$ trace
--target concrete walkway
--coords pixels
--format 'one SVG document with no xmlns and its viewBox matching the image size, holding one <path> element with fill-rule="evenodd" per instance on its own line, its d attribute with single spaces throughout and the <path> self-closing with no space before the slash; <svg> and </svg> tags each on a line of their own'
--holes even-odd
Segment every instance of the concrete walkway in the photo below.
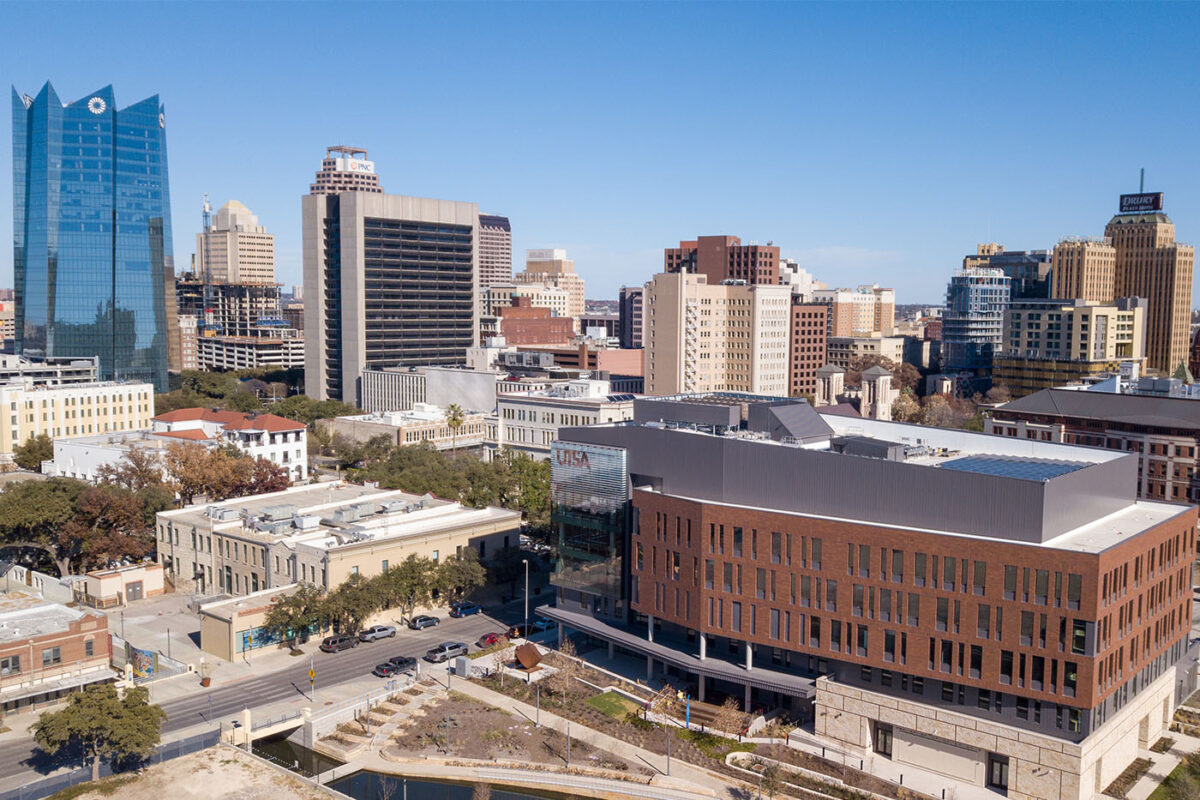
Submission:
<svg viewBox="0 0 1200 800">
<path fill-rule="evenodd" d="M 1181 762 L 1185 755 L 1200 752 L 1200 739 L 1175 732 L 1169 732 L 1163 735 L 1175 740 L 1175 744 L 1165 753 L 1159 753 L 1143 750 L 1138 751 L 1138 757 L 1148 759 L 1153 762 L 1153 766 L 1126 794 L 1126 800 L 1146 800 L 1161 783 Z"/>
</svg>

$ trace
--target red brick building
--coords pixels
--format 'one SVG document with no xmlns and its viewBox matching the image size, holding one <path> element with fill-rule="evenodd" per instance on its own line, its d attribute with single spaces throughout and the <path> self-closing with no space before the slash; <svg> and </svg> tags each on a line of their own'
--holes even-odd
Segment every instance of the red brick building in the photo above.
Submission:
<svg viewBox="0 0 1200 800">
<path fill-rule="evenodd" d="M 87 613 L 20 592 L 0 593 L 0 712 L 7 713 L 54 700 L 91 683 L 112 680 L 115 676 L 110 667 L 111 645 L 106 616 L 101 613 Z"/>
<path fill-rule="evenodd" d="M 789 396 L 816 396 L 817 370 L 827 362 L 827 321 L 828 307 L 822 304 L 793 304 L 789 348 Z"/>
<path fill-rule="evenodd" d="M 740 238 L 733 236 L 699 236 L 697 240 L 681 241 L 678 248 L 666 248 L 664 252 L 664 266 L 666 272 L 692 272 L 706 275 L 711 286 L 726 280 L 743 280 L 750 284 L 779 284 L 780 247 L 770 245 L 742 245 Z"/>
<path fill-rule="evenodd" d="M 635 424 L 562 429 L 551 460 L 554 521 L 560 533 L 556 607 L 538 613 L 646 659 L 648 679 L 659 673 L 703 701 L 730 694 L 756 710 L 784 706 L 797 716 L 813 715 L 815 732 L 835 746 L 911 764 L 1027 800 L 1082 799 L 1105 787 L 1164 730 L 1173 708 L 1195 687 L 1195 664 L 1187 643 L 1192 619 L 1191 567 L 1196 551 L 1196 507 L 1138 499 L 1134 490 L 1137 458 L 1105 450 L 815 413 L 807 403 L 716 394 L 635 400 Z M 613 576 L 626 574 L 620 592 Z"/>
<path fill-rule="evenodd" d="M 552 345 L 563 346 L 572 344 L 575 339 L 574 320 L 569 317 L 556 317 L 550 308 L 532 306 L 530 297 L 513 297 L 513 305 L 498 309 L 499 331 L 509 345 Z"/>
</svg>

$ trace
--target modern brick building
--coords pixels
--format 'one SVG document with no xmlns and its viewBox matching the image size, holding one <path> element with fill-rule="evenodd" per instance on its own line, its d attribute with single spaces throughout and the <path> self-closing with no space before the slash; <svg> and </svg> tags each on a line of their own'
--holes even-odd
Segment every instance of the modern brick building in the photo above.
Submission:
<svg viewBox="0 0 1200 800">
<path fill-rule="evenodd" d="M 572 317 L 562 316 L 555 316 L 551 309 L 533 306 L 530 297 L 517 296 L 512 298 L 512 306 L 498 308 L 498 332 L 510 345 L 554 345 L 561 346 L 571 344 L 575 338 L 575 325 Z"/>
<path fill-rule="evenodd" d="M 727 280 L 745 281 L 750 284 L 764 284 L 775 285 L 780 283 L 780 248 L 776 246 L 755 244 L 743 245 L 737 236 L 700 236 L 695 240 L 681 241 L 678 248 L 666 248 L 664 252 L 664 271 L 669 272 L 687 272 L 705 275 L 709 284 L 717 284 Z"/>
<path fill-rule="evenodd" d="M 816 413 L 803 401 L 716 394 L 635 400 L 635 424 L 562 429 L 551 454 L 553 519 L 559 538 L 555 607 L 537 612 L 646 662 L 648 679 L 660 675 L 701 699 L 732 695 L 754 710 L 786 707 L 813 718 L 815 734 L 853 753 L 907 763 L 1025 800 L 1081 800 L 1104 788 L 1165 729 L 1173 707 L 1195 686 L 1188 641 L 1197 513 L 1191 506 L 1135 498 L 1136 457 L 1104 450 Z"/>
</svg>

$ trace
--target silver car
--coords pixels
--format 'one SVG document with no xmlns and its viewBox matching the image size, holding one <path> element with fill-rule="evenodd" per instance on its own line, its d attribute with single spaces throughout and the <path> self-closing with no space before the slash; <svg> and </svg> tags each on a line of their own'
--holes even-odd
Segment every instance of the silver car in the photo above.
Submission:
<svg viewBox="0 0 1200 800">
<path fill-rule="evenodd" d="M 439 663 L 444 662 L 454 657 L 468 654 L 468 644 L 461 642 L 444 642 L 429 650 L 424 657 L 427 661 L 434 663 Z"/>
<path fill-rule="evenodd" d="M 392 626 L 382 625 L 375 625 L 359 632 L 358 637 L 361 642 L 372 642 L 386 638 L 392 638 L 396 636 L 397 632 L 396 628 Z"/>
</svg>

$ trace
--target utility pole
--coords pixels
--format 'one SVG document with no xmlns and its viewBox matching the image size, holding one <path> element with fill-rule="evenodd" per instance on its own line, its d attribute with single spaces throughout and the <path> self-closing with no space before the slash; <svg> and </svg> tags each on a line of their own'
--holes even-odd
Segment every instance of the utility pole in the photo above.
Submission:
<svg viewBox="0 0 1200 800">
<path fill-rule="evenodd" d="M 528 559 L 522 559 L 525 569 L 525 587 L 524 608 L 525 633 L 527 640 L 530 636 L 529 623 L 529 563 Z"/>
</svg>

